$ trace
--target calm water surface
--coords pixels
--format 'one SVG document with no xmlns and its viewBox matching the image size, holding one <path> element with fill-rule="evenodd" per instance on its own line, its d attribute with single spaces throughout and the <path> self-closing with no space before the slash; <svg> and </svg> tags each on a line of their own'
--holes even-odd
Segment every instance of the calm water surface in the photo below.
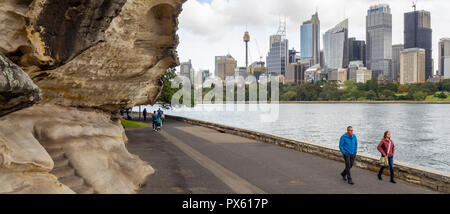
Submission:
<svg viewBox="0 0 450 214">
<path fill-rule="evenodd" d="M 164 110 L 169 114 L 208 121 L 232 126 L 260 131 L 330 146 L 338 147 L 340 136 L 345 133 L 347 125 L 353 126 L 359 141 L 359 152 L 375 155 L 380 155 L 376 148 L 383 135 L 384 131 L 390 130 L 396 147 L 395 160 L 412 163 L 445 171 L 450 171 L 450 105 L 440 104 L 307 104 L 279 104 L 279 118 L 274 122 L 264 122 L 260 121 L 261 111 L 246 111 L 242 112 L 234 111 L 201 111 L 209 105 L 197 105 L 192 112 L 182 109 Z M 248 110 L 250 105 L 240 105 Z M 153 111 L 156 107 L 146 107 Z"/>
</svg>

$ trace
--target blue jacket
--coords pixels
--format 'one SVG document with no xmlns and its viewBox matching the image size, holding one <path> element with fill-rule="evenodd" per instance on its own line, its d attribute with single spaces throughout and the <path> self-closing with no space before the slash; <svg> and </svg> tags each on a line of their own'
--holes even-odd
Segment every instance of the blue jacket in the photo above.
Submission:
<svg viewBox="0 0 450 214">
<path fill-rule="evenodd" d="M 352 155 L 357 153 L 357 146 L 358 146 L 357 142 L 357 138 L 355 134 L 353 134 L 350 138 L 346 132 L 345 134 L 341 136 L 339 145 L 341 153 L 345 154 L 349 154 Z"/>
</svg>

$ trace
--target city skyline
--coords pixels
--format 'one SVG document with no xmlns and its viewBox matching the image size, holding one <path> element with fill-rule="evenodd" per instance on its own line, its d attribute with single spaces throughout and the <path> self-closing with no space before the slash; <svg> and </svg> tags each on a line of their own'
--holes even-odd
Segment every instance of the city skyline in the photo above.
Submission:
<svg viewBox="0 0 450 214">
<path fill-rule="evenodd" d="M 354 37 L 358 40 L 366 40 L 365 23 L 365 17 L 370 6 L 384 2 L 374 1 L 357 1 L 351 0 L 314 2 L 310 1 L 293 1 L 279 0 L 273 6 L 270 0 L 263 0 L 257 1 L 251 0 L 241 1 L 231 0 L 227 1 L 223 0 L 191 0 L 186 3 L 180 16 L 180 25 L 179 34 L 180 38 L 179 55 L 181 62 L 191 59 L 196 70 L 205 69 L 214 70 L 214 56 L 230 54 L 236 58 L 239 66 L 245 66 L 245 45 L 241 37 L 247 28 L 252 39 L 249 44 L 249 63 L 253 62 L 266 57 L 269 50 L 268 43 L 270 36 L 276 33 L 280 18 L 286 16 L 287 26 L 287 39 L 289 39 L 289 49 L 294 48 L 299 52 L 300 46 L 300 27 L 304 21 L 311 19 L 311 15 L 317 11 L 321 19 L 321 37 L 329 29 L 345 18 L 349 18 L 349 38 Z M 450 30 L 443 27 L 438 28 L 439 24 L 450 20 L 450 16 L 445 16 L 446 8 L 450 9 L 450 4 L 435 4 L 436 0 L 428 2 L 419 2 L 416 10 L 426 10 L 431 12 L 432 16 L 433 41 L 432 48 L 437 50 L 439 40 L 444 37 L 450 37 Z M 404 37 L 403 32 L 403 17 L 404 13 L 413 11 L 411 1 L 398 0 L 389 2 L 392 11 L 393 21 L 393 39 L 392 44 L 403 44 Z M 433 50 L 434 67 L 433 73 L 438 69 L 438 52 Z M 351 7 L 344 3 L 351 3 Z M 250 12 L 243 13 L 244 9 Z"/>
</svg>

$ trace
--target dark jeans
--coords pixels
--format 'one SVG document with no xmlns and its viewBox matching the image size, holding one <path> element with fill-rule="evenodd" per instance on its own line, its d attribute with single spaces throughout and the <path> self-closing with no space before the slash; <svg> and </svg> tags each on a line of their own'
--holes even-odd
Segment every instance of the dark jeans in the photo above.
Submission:
<svg viewBox="0 0 450 214">
<path fill-rule="evenodd" d="M 351 173 L 350 171 L 354 163 L 356 156 L 356 154 L 351 155 L 349 154 L 344 154 L 343 157 L 344 155 L 345 164 L 345 168 L 343 172 L 341 173 L 343 176 L 347 176 L 347 178 L 350 182 L 352 180 Z"/>
<path fill-rule="evenodd" d="M 394 179 L 394 172 L 393 161 L 393 157 L 388 157 L 388 161 L 390 170 L 390 175 L 391 179 Z M 382 166 L 380 169 L 379 173 L 377 174 L 382 175 L 383 172 L 385 168 L 387 168 L 386 166 Z"/>
</svg>

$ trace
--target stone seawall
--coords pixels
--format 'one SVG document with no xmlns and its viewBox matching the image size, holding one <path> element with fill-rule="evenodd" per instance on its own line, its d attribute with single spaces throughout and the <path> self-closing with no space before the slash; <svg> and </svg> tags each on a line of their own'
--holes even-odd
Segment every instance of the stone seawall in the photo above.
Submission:
<svg viewBox="0 0 450 214">
<path fill-rule="evenodd" d="M 220 132 L 232 134 L 260 141 L 311 154 L 337 161 L 343 162 L 342 154 L 340 152 L 337 148 L 330 147 L 308 142 L 304 142 L 297 140 L 271 134 L 240 128 L 187 118 L 169 115 L 166 116 L 169 118 L 184 122 L 189 124 L 202 126 L 216 130 Z M 395 178 L 426 187 L 435 191 L 446 193 L 450 193 L 450 173 L 407 163 L 396 161 L 395 166 Z M 360 168 L 378 172 L 380 166 L 378 164 L 379 157 L 366 154 L 358 154 L 355 163 L 356 166 Z M 389 170 L 385 170 L 385 174 L 389 174 Z"/>
</svg>

